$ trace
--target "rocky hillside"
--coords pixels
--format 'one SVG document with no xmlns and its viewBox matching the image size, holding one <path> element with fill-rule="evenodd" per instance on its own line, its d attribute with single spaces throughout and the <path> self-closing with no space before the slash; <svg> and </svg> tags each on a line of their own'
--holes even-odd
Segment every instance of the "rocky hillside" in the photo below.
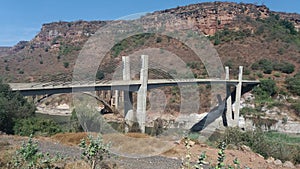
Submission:
<svg viewBox="0 0 300 169">
<path fill-rule="evenodd" d="M 0 56 L 3 55 L 7 54 L 11 49 L 10 47 L 0 47 Z"/>
<path fill-rule="evenodd" d="M 233 62 L 231 64 L 240 59 L 245 59 L 244 66 L 249 66 L 256 60 L 262 58 L 274 58 L 287 59 L 298 64 L 294 57 L 299 56 L 299 52 L 296 46 L 287 45 L 275 38 L 275 43 L 266 42 L 267 37 L 257 36 L 255 33 L 261 24 L 256 22 L 258 19 L 263 20 L 267 18 L 271 15 L 277 15 L 282 19 L 286 19 L 294 24 L 295 28 L 299 30 L 300 24 L 300 14 L 279 13 L 270 11 L 266 6 L 259 6 L 251 4 L 240 4 L 225 2 L 216 2 L 214 3 L 202 3 L 154 12 L 152 15 L 163 13 L 167 13 L 174 14 L 189 21 L 197 26 L 199 30 L 212 37 L 218 32 L 225 30 L 232 32 L 247 34 L 246 36 L 230 39 L 227 38 L 226 43 L 216 44 L 217 49 L 222 58 L 223 63 Z M 80 50 L 89 37 L 93 35 L 99 28 L 107 23 L 106 21 L 76 21 L 72 22 L 55 22 L 42 25 L 41 31 L 32 40 L 28 42 L 23 41 L 11 48 L 0 51 L 0 62 L 3 66 L 0 69 L 1 75 L 8 81 L 46 81 L 53 80 L 58 77 L 70 80 L 73 65 Z M 279 57 L 276 51 L 281 47 L 286 48 L 283 55 Z M 148 46 L 160 47 L 149 41 L 143 46 L 138 46 L 141 48 Z M 125 50 L 117 53 L 119 56 L 126 54 Z M 182 52 L 183 57 L 189 56 Z M 254 49 L 259 52 L 251 53 Z"/>
<path fill-rule="evenodd" d="M 202 32 L 207 35 L 217 50 L 224 65 L 230 66 L 231 75 L 235 76 L 240 65 L 244 66 L 244 78 L 248 79 L 271 78 L 276 80 L 280 92 L 286 92 L 285 80 L 298 72 L 300 67 L 300 36 L 299 32 L 300 22 L 300 14 L 283 13 L 270 11 L 266 6 L 250 4 L 222 2 L 213 2 L 209 3 L 202 3 L 169 9 L 148 14 L 142 18 L 146 21 L 153 16 L 164 13 L 172 14 L 184 19 L 193 24 Z M 41 31 L 30 41 L 22 41 L 13 47 L 0 52 L 0 73 L 6 81 L 11 82 L 62 81 L 71 81 L 73 68 L 78 55 L 84 44 L 98 29 L 112 21 L 75 21 L 73 22 L 55 22 L 42 25 Z M 133 52 L 150 47 L 170 51 L 181 57 L 192 70 L 194 74 L 197 78 L 203 78 L 207 77 L 207 73 L 200 60 L 194 60 L 194 53 L 175 40 L 165 37 L 158 37 L 155 35 L 145 35 L 133 37 L 113 47 L 104 60 L 99 74 L 101 78 L 110 79 L 114 70 L 113 65 L 119 64 L 121 60 L 121 56 L 128 55 Z M 172 20 L 168 22 L 178 22 Z"/>
</svg>

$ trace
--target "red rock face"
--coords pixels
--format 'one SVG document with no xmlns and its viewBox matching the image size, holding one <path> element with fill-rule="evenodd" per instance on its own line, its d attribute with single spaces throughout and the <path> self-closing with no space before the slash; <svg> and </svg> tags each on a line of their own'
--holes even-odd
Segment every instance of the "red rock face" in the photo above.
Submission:
<svg viewBox="0 0 300 169">
<path fill-rule="evenodd" d="M 234 21 L 239 20 L 239 16 L 245 16 L 249 17 L 253 19 L 260 18 L 265 18 L 269 16 L 271 12 L 266 6 L 262 5 L 258 6 L 259 5 L 250 4 L 222 2 L 213 2 L 211 3 L 202 3 L 189 5 L 187 6 L 174 8 L 155 12 L 146 17 L 152 17 L 156 14 L 166 13 L 173 14 L 180 17 L 185 20 L 192 24 L 196 25 L 204 34 L 209 35 L 214 35 L 218 30 L 222 30 L 226 27 L 234 30 L 237 28 L 233 25 L 229 25 Z M 90 22 L 86 21 L 64 22 L 60 21 L 51 23 L 43 24 L 41 30 L 31 42 L 32 47 L 37 48 L 42 47 L 56 48 L 63 38 L 66 42 L 70 43 L 79 42 L 77 43 L 85 42 L 87 38 L 96 32 L 99 28 L 108 22 L 102 21 L 92 21 Z M 278 14 L 282 18 L 286 19 L 292 22 L 295 26 L 298 31 L 300 28 L 300 15 L 287 13 L 273 12 L 274 14 Z M 179 22 L 177 21 L 170 21 L 170 23 Z M 15 48 L 20 48 L 19 43 Z M 173 29 L 170 26 L 169 29 Z"/>
<path fill-rule="evenodd" d="M 47 75 L 52 77 L 52 72 L 60 71 L 60 75 L 69 74 L 70 73 L 75 62 L 75 56 L 77 56 L 81 48 L 88 39 L 91 36 L 102 26 L 111 21 L 76 21 L 72 22 L 56 22 L 43 24 L 40 32 L 29 42 L 21 42 L 8 50 L 4 50 L 0 51 L 0 56 L 8 56 L 0 58 L 0 63 L 9 66 L 10 71 L 5 70 L 4 67 L 0 68 L 0 72 L 4 74 L 12 74 L 11 77 L 17 77 L 16 80 L 23 78 L 27 73 L 30 74 L 30 78 L 34 76 L 38 78 L 41 76 Z M 278 14 L 280 18 L 288 20 L 292 22 L 299 31 L 300 27 L 300 14 L 294 14 L 275 12 L 270 11 L 266 6 L 260 6 L 252 4 L 242 4 L 223 2 L 213 2 L 211 3 L 204 3 L 196 4 L 159 11 L 146 15 L 143 19 L 145 22 L 145 28 L 159 26 L 160 22 L 154 22 L 157 15 L 162 13 L 171 14 L 183 19 L 181 20 L 167 20 L 166 29 L 170 30 L 174 29 L 174 25 L 187 25 L 178 23 L 181 22 L 187 22 L 191 25 L 195 25 L 198 29 L 206 35 L 213 35 L 218 31 L 222 30 L 225 28 L 232 30 L 248 29 L 252 34 L 256 28 L 248 22 L 242 22 L 247 18 L 251 19 L 264 18 L 269 17 L 271 13 Z M 65 61 L 70 63 L 69 69 L 67 69 L 62 65 Z M 24 75 L 19 73 L 18 69 L 22 69 L 26 69 Z M 45 65 L 48 65 L 46 70 Z M 231 55 L 229 52 L 227 55 Z"/>
</svg>

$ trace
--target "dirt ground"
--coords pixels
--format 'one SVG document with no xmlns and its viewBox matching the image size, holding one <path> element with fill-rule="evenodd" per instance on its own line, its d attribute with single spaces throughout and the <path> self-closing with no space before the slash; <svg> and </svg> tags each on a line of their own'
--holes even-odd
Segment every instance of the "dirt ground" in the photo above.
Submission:
<svg viewBox="0 0 300 169">
<path fill-rule="evenodd" d="M 87 168 L 88 166 L 84 161 L 80 160 L 80 150 L 78 146 L 81 139 L 86 137 L 87 133 L 63 133 L 48 137 L 40 137 L 34 138 L 39 142 L 40 150 L 44 152 L 55 153 L 59 152 L 63 155 L 68 157 L 68 161 L 64 164 L 64 168 L 79 168 L 77 169 Z M 174 142 L 173 148 L 159 155 L 145 158 L 137 158 L 119 157 L 112 160 L 117 163 L 118 168 L 139 169 L 141 168 L 146 169 L 165 169 L 180 168 L 181 161 L 186 155 L 186 149 L 183 142 Z M 226 156 L 225 163 L 229 165 L 233 165 L 233 161 L 236 157 L 240 162 L 242 168 L 249 167 L 253 169 L 284 169 L 283 165 L 275 165 L 274 162 L 268 162 L 260 155 L 253 152 L 245 146 L 242 150 L 225 150 Z M 1 168 L 5 168 L 5 163 L 9 160 L 16 149 L 20 146 L 22 141 L 27 140 L 27 137 L 4 135 L 0 135 L 0 164 Z M 218 155 L 218 149 L 209 146 L 205 144 L 191 142 L 192 146 L 191 150 L 192 157 L 192 161 L 197 161 L 197 157 L 200 153 L 205 151 L 207 156 L 206 161 L 212 164 L 216 164 Z M 128 136 L 141 139 L 151 139 L 150 137 L 142 134 L 130 133 Z M 141 150 L 143 147 L 142 143 L 133 142 L 133 145 L 139 145 Z M 124 142 L 128 141 L 132 142 L 132 140 L 121 140 Z M 104 135 L 104 139 L 111 137 Z M 300 168 L 299 164 L 296 168 Z M 132 146 L 127 147 L 132 149 Z M 155 138 L 153 143 L 155 145 Z M 146 147 L 149 145 L 143 145 Z"/>
</svg>

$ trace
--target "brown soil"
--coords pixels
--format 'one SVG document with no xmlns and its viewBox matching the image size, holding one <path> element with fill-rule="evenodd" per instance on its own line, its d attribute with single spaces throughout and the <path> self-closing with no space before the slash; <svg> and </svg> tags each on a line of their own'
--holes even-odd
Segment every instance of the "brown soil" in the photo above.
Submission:
<svg viewBox="0 0 300 169">
<path fill-rule="evenodd" d="M 81 139 L 86 137 L 88 133 L 60 133 L 49 138 L 45 137 L 39 137 L 35 139 L 39 142 L 41 151 L 46 152 L 64 152 L 64 155 L 68 156 L 66 163 L 64 164 L 65 168 L 87 168 L 87 164 L 80 160 L 79 150 L 78 145 Z M 133 158 L 120 157 L 113 160 L 118 164 L 119 168 L 145 168 L 145 166 L 155 168 L 171 168 L 180 167 L 181 160 L 186 156 L 186 149 L 183 142 L 175 143 L 175 147 L 167 151 L 160 156 L 156 156 L 145 158 Z M 243 169 L 246 166 L 255 169 L 271 169 L 276 168 L 283 169 L 284 167 L 275 165 L 272 163 L 267 163 L 265 159 L 260 155 L 246 149 L 240 150 L 225 150 L 226 156 L 225 164 L 233 165 L 232 161 L 237 157 Z M 22 141 L 26 141 L 26 137 L 2 135 L 0 137 L 0 165 L 2 169 L 12 156 L 16 148 L 20 146 Z M 214 148 L 202 143 L 196 143 L 191 147 L 192 161 L 193 162 L 197 161 L 197 157 L 200 153 L 205 151 L 207 156 L 206 161 L 216 165 L 216 160 L 218 156 L 218 149 Z M 130 133 L 128 138 L 146 138 L 145 135 Z M 139 145 L 141 150 L 143 147 L 142 142 L 137 142 L 135 141 L 133 145 Z M 106 139 L 113 136 L 111 135 L 107 135 L 103 137 Z M 128 139 L 122 141 L 124 142 L 133 140 Z M 129 146 L 128 148 L 133 148 Z"/>
</svg>

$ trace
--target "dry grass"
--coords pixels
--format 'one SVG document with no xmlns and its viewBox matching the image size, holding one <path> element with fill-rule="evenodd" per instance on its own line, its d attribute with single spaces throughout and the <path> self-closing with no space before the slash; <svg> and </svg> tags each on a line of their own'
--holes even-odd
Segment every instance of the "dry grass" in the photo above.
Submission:
<svg viewBox="0 0 300 169">
<path fill-rule="evenodd" d="M 78 161 L 68 163 L 65 165 L 65 169 L 89 169 L 91 168 L 86 162 L 82 160 L 78 160 Z"/>
<path fill-rule="evenodd" d="M 73 146 L 78 146 L 78 143 L 79 145 L 81 139 L 86 138 L 88 134 L 84 132 L 80 132 L 82 133 L 60 133 L 53 136 L 51 138 L 61 143 L 61 144 Z"/>
</svg>

